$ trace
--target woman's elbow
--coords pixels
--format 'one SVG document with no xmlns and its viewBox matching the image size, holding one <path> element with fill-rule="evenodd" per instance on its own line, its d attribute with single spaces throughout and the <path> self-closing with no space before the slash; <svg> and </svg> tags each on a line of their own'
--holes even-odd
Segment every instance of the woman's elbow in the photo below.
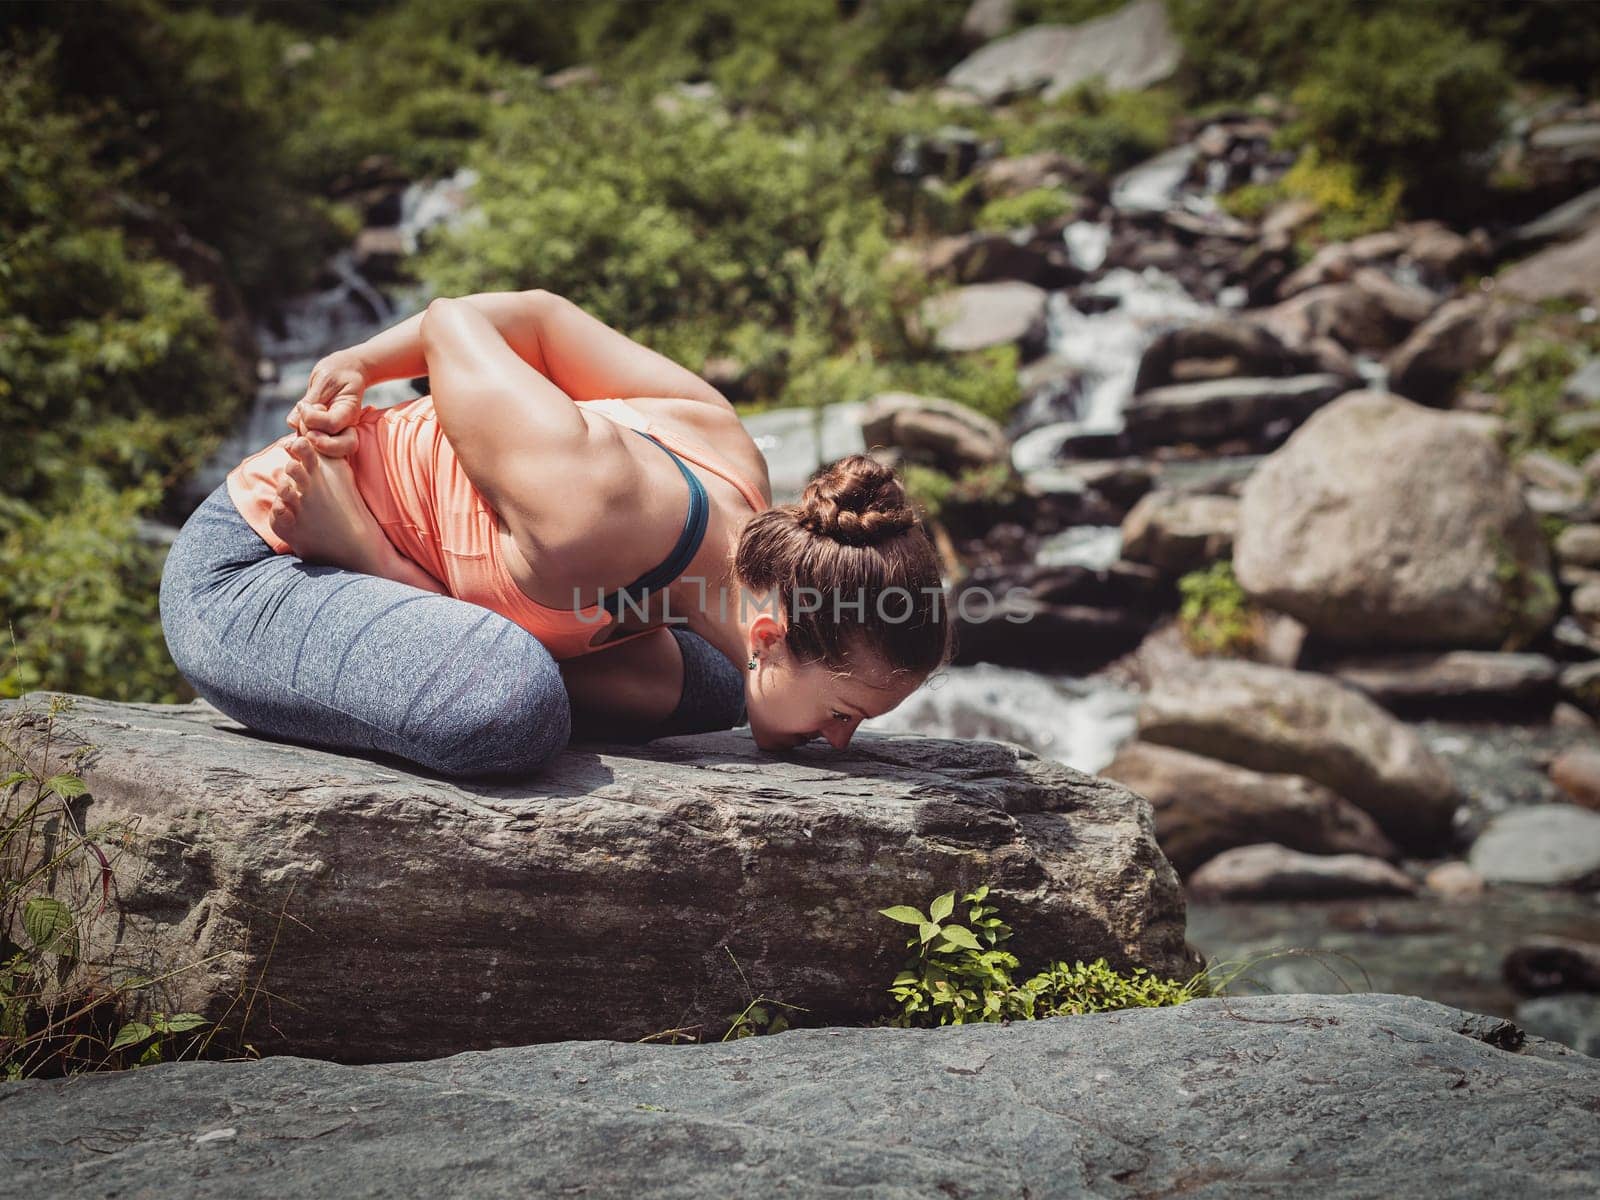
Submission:
<svg viewBox="0 0 1600 1200">
<path fill-rule="evenodd" d="M 425 345 L 436 341 L 451 312 L 463 302 L 449 297 L 438 297 L 429 302 L 422 316 L 418 331 L 419 336 Z"/>
</svg>

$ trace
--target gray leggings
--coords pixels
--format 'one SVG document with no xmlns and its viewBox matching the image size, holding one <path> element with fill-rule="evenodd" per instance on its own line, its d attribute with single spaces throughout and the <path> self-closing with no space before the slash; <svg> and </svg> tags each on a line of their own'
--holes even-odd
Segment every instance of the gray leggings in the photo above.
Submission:
<svg viewBox="0 0 1600 1200">
<path fill-rule="evenodd" d="M 733 727 L 745 721 L 743 680 L 740 671 L 701 637 L 678 627 L 670 629 L 683 651 L 686 684 L 676 710 L 658 726 L 626 728 L 573 711 L 557 663 L 542 643 L 515 623 L 485 608 L 391 581 L 274 553 L 244 520 L 221 484 L 188 519 L 171 547 L 159 588 L 162 626 L 174 662 L 199 695 L 252 730 L 301 743 L 345 751 L 393 755 L 452 778 L 535 772 L 576 737 L 628 741 Z"/>
</svg>

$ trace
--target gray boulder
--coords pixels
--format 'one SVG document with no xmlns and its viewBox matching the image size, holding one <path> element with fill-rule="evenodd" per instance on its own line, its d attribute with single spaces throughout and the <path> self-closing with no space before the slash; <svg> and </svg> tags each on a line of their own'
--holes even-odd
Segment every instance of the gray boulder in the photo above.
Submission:
<svg viewBox="0 0 1600 1200">
<path fill-rule="evenodd" d="M 1537 703 L 1553 700 L 1557 690 L 1559 669 L 1555 661 L 1541 654 L 1473 651 L 1358 656 L 1345 658 L 1325 668 L 1339 680 L 1359 689 L 1387 707 L 1431 702 L 1492 701 Z"/>
<path fill-rule="evenodd" d="M 998 424 L 969 406 L 950 400 L 904 393 L 882 393 L 869 400 L 860 415 L 863 440 L 868 447 L 880 446 L 898 448 L 917 461 L 927 461 L 951 474 L 1009 460 L 1009 446 Z"/>
<path fill-rule="evenodd" d="M 1017 342 L 1029 348 L 1042 348 L 1045 332 L 1045 316 L 1048 294 L 1041 288 L 1029 283 L 1009 281 L 976 284 L 931 297 L 923 303 L 919 313 L 921 327 L 931 331 L 934 342 L 940 349 L 955 352 L 975 350 Z"/>
<path fill-rule="evenodd" d="M 1418 887 L 1410 877 L 1381 859 L 1355 854 L 1316 855 L 1297 852 L 1281 845 L 1267 843 L 1231 848 L 1204 864 L 1187 880 L 1190 894 L 1200 900 L 1298 900 L 1413 894 Z"/>
<path fill-rule="evenodd" d="M 1552 245 L 1506 269 L 1496 279 L 1497 291 L 1530 302 L 1569 300 L 1592 303 L 1600 296 L 1600 222 L 1576 240 Z"/>
<path fill-rule="evenodd" d="M 1287 378 L 1230 378 L 1163 386 L 1137 394 L 1127 404 L 1124 414 L 1128 437 L 1138 445 L 1149 446 L 1189 442 L 1215 442 L 1234 437 L 1259 434 L 1270 424 L 1286 420 L 1291 428 L 1353 386 L 1345 376 L 1321 373 Z"/>
<path fill-rule="evenodd" d="M 1043 89 L 1043 98 L 1050 101 L 1093 79 L 1100 78 L 1111 91 L 1140 90 L 1172 75 L 1181 61 L 1181 46 L 1171 28 L 1162 0 L 1137 0 L 1114 13 L 1075 25 L 1037 25 L 988 43 L 953 68 L 945 78 L 949 86 L 968 91 L 989 104 Z"/>
<path fill-rule="evenodd" d="M 7 1085 L 7 1125 L 29 1133 L 0 1140 L 0 1169 L 12 1194 L 66 1200 L 101 1196 L 275 1200 L 283 1196 L 626 1196 L 646 1200 L 711 1196 L 1056 1198 L 1149 1196 L 1274 1197 L 1308 1189 L 1331 1200 L 1382 1195 L 1590 1198 L 1600 1157 L 1593 1134 L 1600 1062 L 1527 1036 L 1513 1023 L 1405 996 L 1300 995 L 1198 1000 L 1178 1007 L 933 1029 L 802 1029 L 725 1044 L 674 1047 L 584 1041 L 494 1050 L 425 1063 L 354 1067 L 287 1058 L 250 1063 L 176 1063 L 114 1074 Z"/>
<path fill-rule="evenodd" d="M 1448 302 L 1421 323 L 1389 358 L 1389 383 L 1394 392 L 1424 403 L 1443 403 L 1462 376 L 1491 360 L 1502 349 L 1514 326 L 1508 309 L 1481 296 L 1469 296 Z"/>
<path fill-rule="evenodd" d="M 1253 474 L 1243 489 L 1235 557 L 1236 576 L 1247 593 L 1267 606 L 1294 615 L 1314 633 L 1336 643 L 1503 648 L 1508 641 L 1531 639 L 1552 624 L 1560 601 L 1549 567 L 1548 543 L 1500 446 L 1471 417 L 1440 413 L 1385 393 L 1365 391 L 1344 396 L 1317 413 Z"/>
<path fill-rule="evenodd" d="M 1565 803 L 1526 806 L 1511 810 L 1495 818 L 1472 845 L 1470 863 L 1488 882 L 1586 888 L 1600 886 L 1600 813 Z"/>
<path fill-rule="evenodd" d="M 1457 800 L 1455 784 L 1445 764 L 1429 751 L 1416 733 L 1361 694 L 1320 675 L 1243 661 L 1203 660 L 1159 676 L 1137 714 L 1141 738 L 1264 772 L 1301 775 L 1322 784 L 1365 811 L 1402 848 L 1417 851 L 1437 850 L 1445 844 Z"/>
<path fill-rule="evenodd" d="M 1529 1034 L 1568 1046 L 1582 1054 L 1600 1059 L 1600 996 L 1572 993 L 1547 996 L 1526 1001 L 1516 1007 L 1516 1017 Z"/>
<path fill-rule="evenodd" d="M 1151 564 L 1172 575 L 1180 575 L 1231 555 L 1239 502 L 1233 497 L 1160 491 L 1148 493 L 1139 500 L 1122 524 L 1122 554 L 1129 561 Z"/>
<path fill-rule="evenodd" d="M 90 829 L 134 828 L 116 847 L 115 903 L 84 933 L 94 978 L 170 973 L 153 1006 L 221 1020 L 241 993 L 262 989 L 246 1039 L 260 1049 L 361 1061 L 430 1057 L 467 1049 L 570 1038 L 637 1038 L 685 1024 L 715 1029 L 748 1001 L 744 983 L 811 1010 L 811 1020 L 844 1022 L 880 1013 L 904 955 L 903 936 L 876 910 L 990 882 L 1025 957 L 1100 957 L 1181 977 L 1191 970 L 1179 881 L 1157 848 L 1147 803 L 1118 785 L 1076 772 L 1011 744 L 860 734 L 846 754 L 821 747 L 764 755 L 743 731 L 661 739 L 643 746 L 576 744 L 536 778 L 494 786 L 461 785 L 414 774 L 401 764 L 319 751 L 251 735 L 207 706 L 128 705 L 87 699 L 55 722 L 54 756 L 88 743 L 83 820 Z M 57 892 L 99 895 L 97 878 L 58 877 Z M 41 755 L 37 717 L 22 718 L 32 757 Z"/>
<path fill-rule="evenodd" d="M 1156 835 L 1166 857 L 1185 875 L 1224 851 L 1266 840 L 1312 854 L 1350 853 L 1379 858 L 1395 857 L 1395 848 L 1368 815 L 1324 786 L 1297 775 L 1260 773 L 1166 746 L 1136 741 L 1121 746 L 1114 761 L 1099 773 L 1146 797 L 1154 808 Z"/>
<path fill-rule="evenodd" d="M 1279 377 L 1316 372 L 1314 357 L 1302 351 L 1290 349 L 1274 334 L 1253 321 L 1238 317 L 1217 316 L 1159 333 L 1142 355 L 1134 387 L 1136 393 L 1171 384 L 1226 377 Z"/>
</svg>

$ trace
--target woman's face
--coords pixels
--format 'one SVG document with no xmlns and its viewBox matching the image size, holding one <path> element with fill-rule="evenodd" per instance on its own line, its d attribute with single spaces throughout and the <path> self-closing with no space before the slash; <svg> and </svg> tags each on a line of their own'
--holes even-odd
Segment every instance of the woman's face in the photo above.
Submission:
<svg viewBox="0 0 1600 1200">
<path fill-rule="evenodd" d="M 792 748 L 821 736 L 837 749 L 845 749 L 862 721 L 892 711 L 921 685 L 923 678 L 893 677 L 881 659 L 844 673 L 837 673 L 820 663 L 801 665 L 790 654 L 779 636 L 756 650 L 757 663 L 746 682 L 747 715 L 757 747 L 768 751 Z"/>
</svg>

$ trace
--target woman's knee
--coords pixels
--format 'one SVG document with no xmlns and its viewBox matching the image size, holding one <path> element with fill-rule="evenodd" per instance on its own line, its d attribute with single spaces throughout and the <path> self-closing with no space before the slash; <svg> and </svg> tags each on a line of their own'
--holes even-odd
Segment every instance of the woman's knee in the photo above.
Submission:
<svg viewBox="0 0 1600 1200">
<path fill-rule="evenodd" d="M 416 755 L 430 768 L 454 778 L 530 774 L 542 769 L 568 746 L 572 731 L 572 708 L 555 661 L 540 646 L 541 655 L 532 655 L 489 685 L 464 698 L 460 705 L 423 738 Z"/>
</svg>

